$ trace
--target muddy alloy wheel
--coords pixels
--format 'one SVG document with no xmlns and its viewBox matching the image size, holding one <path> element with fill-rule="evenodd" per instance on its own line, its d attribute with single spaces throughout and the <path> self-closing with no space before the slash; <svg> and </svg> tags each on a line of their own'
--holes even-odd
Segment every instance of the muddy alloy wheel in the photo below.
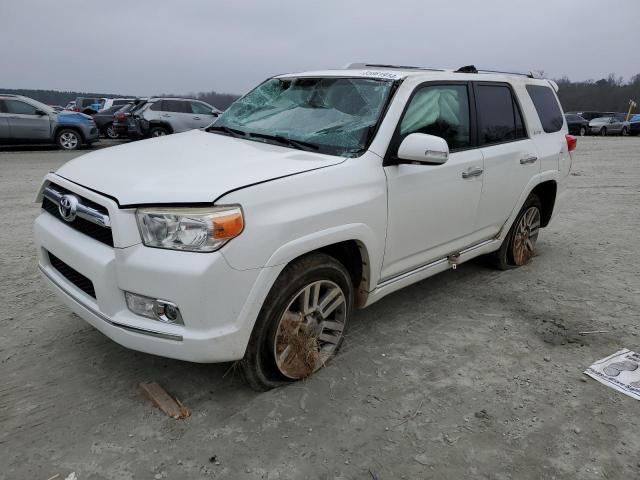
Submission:
<svg viewBox="0 0 640 480">
<path fill-rule="evenodd" d="M 269 390 L 307 377 L 322 367 L 336 355 L 345 337 L 354 303 L 354 283 L 348 270 L 335 258 L 322 252 L 315 252 L 291 261 L 279 275 L 262 305 L 243 358 L 239 364 L 242 373 L 249 386 L 258 391 Z"/>
<path fill-rule="evenodd" d="M 520 218 L 514 233 L 511 250 L 511 255 L 515 265 L 520 266 L 527 264 L 533 256 L 535 251 L 535 245 L 538 237 L 540 225 L 540 211 L 537 206 L 530 206 Z"/>
<path fill-rule="evenodd" d="M 274 346 L 274 355 L 278 369 L 283 376 L 292 379 L 300 379 L 308 376 L 320 368 L 333 356 L 342 336 L 346 321 L 347 308 L 345 294 L 337 284 L 328 280 L 321 280 L 308 284 L 295 295 L 282 315 L 278 324 Z"/>
</svg>

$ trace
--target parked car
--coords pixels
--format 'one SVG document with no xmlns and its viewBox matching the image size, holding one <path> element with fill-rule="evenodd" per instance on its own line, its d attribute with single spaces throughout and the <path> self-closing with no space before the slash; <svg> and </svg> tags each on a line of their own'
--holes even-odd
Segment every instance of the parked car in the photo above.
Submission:
<svg viewBox="0 0 640 480">
<path fill-rule="evenodd" d="M 0 94 L 0 142 L 6 144 L 47 143 L 55 143 L 61 148 L 67 150 L 74 150 L 79 148 L 83 145 L 89 145 L 99 139 L 98 129 L 94 121 L 91 117 L 81 113 L 64 111 L 57 112 L 49 106 L 30 98 L 18 95 Z"/>
<path fill-rule="evenodd" d="M 574 115 L 578 115 L 585 119 L 585 120 L 589 121 L 593 119 L 602 117 L 607 115 L 605 113 L 597 111 L 583 111 L 581 112 L 566 112 L 566 114 Z"/>
<path fill-rule="evenodd" d="M 115 113 L 114 118 L 113 127 L 119 137 L 129 137 L 135 139 L 139 138 L 137 125 L 135 119 L 132 117 L 133 113 L 144 107 L 148 100 L 147 98 L 139 98 L 128 103 Z"/>
<path fill-rule="evenodd" d="M 75 109 L 76 105 L 75 101 L 70 101 L 64 108 L 64 110 L 72 111 L 76 111 Z"/>
<path fill-rule="evenodd" d="M 49 107 L 53 109 L 53 110 L 57 112 L 61 112 L 61 111 L 65 110 L 65 108 L 59 105 L 49 105 Z"/>
<path fill-rule="evenodd" d="M 118 111 L 122 109 L 124 105 L 116 105 L 100 111 L 92 116 L 101 134 L 111 139 L 115 139 L 119 137 L 118 133 L 113 124 L 114 122 L 114 116 Z"/>
<path fill-rule="evenodd" d="M 106 98 L 84 97 L 76 97 L 73 109 L 75 111 L 84 113 L 88 115 L 92 115 L 96 113 L 101 110 Z"/>
<path fill-rule="evenodd" d="M 570 134 L 583 136 L 589 134 L 589 122 L 582 117 L 576 114 L 565 114 L 565 117 L 568 128 Z"/>
<path fill-rule="evenodd" d="M 620 119 L 613 116 L 607 116 L 594 119 L 589 122 L 589 126 L 592 134 L 604 136 L 613 134 L 617 134 L 625 136 L 628 135 L 630 128 L 629 122 Z"/>
<path fill-rule="evenodd" d="M 461 72 L 359 64 L 347 69 L 284 75 L 267 80 L 230 106 L 207 131 L 197 130 L 99 151 L 76 159 L 45 176 L 37 198 L 43 209 L 35 222 L 34 235 L 40 271 L 64 303 L 93 326 L 127 348 L 194 362 L 238 361 L 250 386 L 264 390 L 309 376 L 335 357 L 355 309 L 372 304 L 392 292 L 487 253 L 500 269 L 522 266 L 532 259 L 540 232 L 552 220 L 566 186 L 576 141 L 568 132 L 553 82 L 516 75 L 480 73 L 468 66 Z"/>
<path fill-rule="evenodd" d="M 102 110 L 110 109 L 110 108 L 114 106 L 118 106 L 122 107 L 130 102 L 135 100 L 135 98 L 106 98 L 102 106 Z"/>
<path fill-rule="evenodd" d="M 216 119 L 221 111 L 209 104 L 199 100 L 180 98 L 152 98 L 141 108 L 131 114 L 136 120 L 137 132 L 129 131 L 130 136 L 145 137 L 156 137 L 208 126 Z"/>
<path fill-rule="evenodd" d="M 640 135 L 640 114 L 635 114 L 630 117 L 629 122 L 629 134 L 634 135 Z"/>
</svg>

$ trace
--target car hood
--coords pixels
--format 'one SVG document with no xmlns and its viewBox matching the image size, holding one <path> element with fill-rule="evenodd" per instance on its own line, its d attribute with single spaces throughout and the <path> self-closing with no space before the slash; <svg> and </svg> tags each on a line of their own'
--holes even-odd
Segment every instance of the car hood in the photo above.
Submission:
<svg viewBox="0 0 640 480">
<path fill-rule="evenodd" d="M 87 121 L 92 119 L 92 117 L 88 115 L 79 112 L 64 111 L 56 113 L 57 122 L 61 124 L 87 123 Z"/>
<path fill-rule="evenodd" d="M 341 163 L 345 158 L 309 152 L 197 130 L 97 150 L 70 161 L 57 170 L 56 174 L 73 182 L 116 199 L 121 206 L 148 204 L 199 203 L 212 202 L 227 192 L 250 185 Z"/>
</svg>

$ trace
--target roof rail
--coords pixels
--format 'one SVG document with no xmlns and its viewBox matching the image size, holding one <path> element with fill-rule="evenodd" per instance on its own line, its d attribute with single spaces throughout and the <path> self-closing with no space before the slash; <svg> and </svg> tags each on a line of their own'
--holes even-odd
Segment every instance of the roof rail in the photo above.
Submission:
<svg viewBox="0 0 640 480">
<path fill-rule="evenodd" d="M 376 68 L 386 69 L 405 70 L 415 70 L 438 71 L 443 71 L 445 70 L 432 68 L 416 66 L 395 65 L 387 64 L 363 63 L 356 63 L 358 62 L 349 64 L 344 68 L 349 69 L 353 69 Z"/>
<path fill-rule="evenodd" d="M 478 69 L 473 65 L 468 65 L 461 67 L 454 72 L 459 73 L 468 73 L 487 74 L 491 74 L 491 73 L 512 75 L 523 76 L 530 78 L 534 78 L 534 76 L 531 72 L 527 73 L 513 72 L 502 71 L 494 70 Z"/>
</svg>

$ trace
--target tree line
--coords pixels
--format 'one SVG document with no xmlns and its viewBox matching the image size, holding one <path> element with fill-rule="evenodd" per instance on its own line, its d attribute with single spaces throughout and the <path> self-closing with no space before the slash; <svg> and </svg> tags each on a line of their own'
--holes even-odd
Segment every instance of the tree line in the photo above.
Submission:
<svg viewBox="0 0 640 480">
<path fill-rule="evenodd" d="M 611 73 L 608 77 L 599 80 L 573 81 L 565 77 L 556 80 L 559 86 L 558 95 L 565 111 L 584 111 L 589 110 L 627 112 L 630 98 L 634 100 L 640 105 L 640 74 L 636 74 L 627 82 Z M 12 93 L 26 96 L 50 105 L 65 105 L 79 96 L 90 97 L 122 97 L 126 95 L 67 91 L 14 89 L 0 89 L 0 93 Z M 211 91 L 207 92 L 192 93 L 185 95 L 170 95 L 183 97 L 200 99 L 222 110 L 226 109 L 240 95 Z M 640 107 L 634 111 L 640 114 Z"/>
</svg>

